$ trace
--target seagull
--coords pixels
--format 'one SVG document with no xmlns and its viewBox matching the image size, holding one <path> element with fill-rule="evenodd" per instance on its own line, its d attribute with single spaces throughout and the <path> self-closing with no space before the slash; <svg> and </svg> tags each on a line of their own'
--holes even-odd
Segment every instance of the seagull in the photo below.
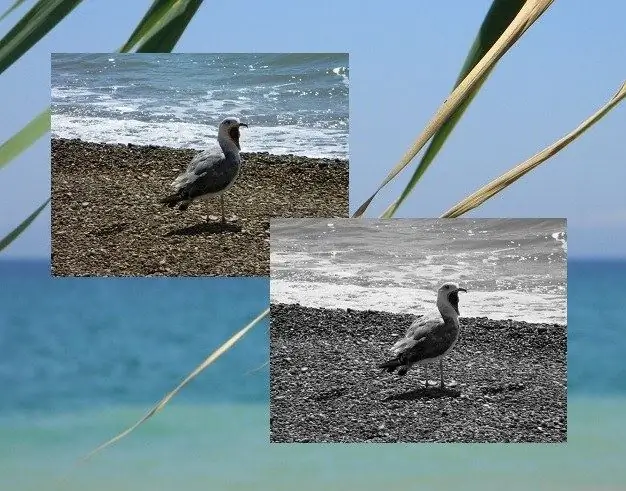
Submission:
<svg viewBox="0 0 626 491">
<path fill-rule="evenodd" d="M 377 366 L 391 372 L 398 368 L 398 375 L 404 376 L 413 364 L 425 364 L 439 360 L 440 376 L 440 387 L 444 389 L 443 358 L 454 346 L 458 340 L 460 328 L 459 324 L 458 291 L 468 292 L 454 283 L 445 283 L 438 289 L 437 306 L 439 312 L 423 316 L 414 321 L 407 331 L 404 337 L 395 343 L 390 350 L 395 357 Z M 425 385 L 428 386 L 427 370 Z"/>
<path fill-rule="evenodd" d="M 239 138 L 240 134 L 240 127 L 249 127 L 234 117 L 228 117 L 219 124 L 217 140 L 223 153 L 212 150 L 206 150 L 196 155 L 188 165 L 187 169 L 172 182 L 171 187 L 175 192 L 159 201 L 171 207 L 178 205 L 178 209 L 184 211 L 196 199 L 204 199 L 219 196 L 221 200 L 222 225 L 225 223 L 224 206 L 224 194 L 234 183 L 240 171 L 241 163 Z"/>
</svg>

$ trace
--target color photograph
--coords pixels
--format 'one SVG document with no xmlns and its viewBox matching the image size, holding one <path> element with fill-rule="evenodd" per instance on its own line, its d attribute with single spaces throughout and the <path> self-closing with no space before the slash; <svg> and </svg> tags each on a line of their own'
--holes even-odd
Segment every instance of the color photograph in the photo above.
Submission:
<svg viewBox="0 0 626 491">
<path fill-rule="evenodd" d="M 567 247 L 566 222 L 562 219 L 396 219 L 280 220 L 271 220 L 271 270 L 270 405 L 272 442 L 474 442 L 478 443 L 565 442 L 567 435 Z"/>
<path fill-rule="evenodd" d="M 269 217 L 348 216 L 348 54 L 61 54 L 53 53 L 52 62 L 52 273 L 58 276 L 256 276 L 269 275 Z"/>
</svg>

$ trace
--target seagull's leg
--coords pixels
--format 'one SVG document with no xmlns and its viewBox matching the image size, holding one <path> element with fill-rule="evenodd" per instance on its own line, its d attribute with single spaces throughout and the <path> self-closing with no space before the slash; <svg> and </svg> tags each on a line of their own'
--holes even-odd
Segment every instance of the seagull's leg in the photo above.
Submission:
<svg viewBox="0 0 626 491">
<path fill-rule="evenodd" d="M 207 209 L 206 222 L 208 223 L 210 220 L 210 202 L 209 200 L 205 200 L 206 202 Z"/>
<path fill-rule="evenodd" d="M 429 387 L 428 370 L 428 364 L 424 364 L 425 378 L 425 388 L 427 388 Z"/>
<path fill-rule="evenodd" d="M 225 224 L 224 205 L 224 194 L 222 194 L 220 195 L 221 203 L 222 223 L 223 224 Z"/>
<path fill-rule="evenodd" d="M 439 366 L 440 364 L 440 388 L 442 388 L 442 390 L 445 386 L 444 382 L 443 369 L 443 356 L 442 358 L 441 356 Z"/>
</svg>

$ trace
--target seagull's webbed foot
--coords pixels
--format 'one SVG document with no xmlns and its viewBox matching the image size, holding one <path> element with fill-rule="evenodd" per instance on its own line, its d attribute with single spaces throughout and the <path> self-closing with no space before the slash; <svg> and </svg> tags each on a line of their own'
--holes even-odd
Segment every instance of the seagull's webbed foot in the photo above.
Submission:
<svg viewBox="0 0 626 491">
<path fill-rule="evenodd" d="M 440 387 L 441 389 L 445 389 L 445 386 L 443 372 L 443 362 L 441 358 L 439 363 L 440 367 Z"/>
<path fill-rule="evenodd" d="M 221 205 L 221 221 L 222 227 L 225 227 L 226 223 L 226 221 L 224 211 L 224 197 L 223 193 L 220 197 Z"/>
</svg>

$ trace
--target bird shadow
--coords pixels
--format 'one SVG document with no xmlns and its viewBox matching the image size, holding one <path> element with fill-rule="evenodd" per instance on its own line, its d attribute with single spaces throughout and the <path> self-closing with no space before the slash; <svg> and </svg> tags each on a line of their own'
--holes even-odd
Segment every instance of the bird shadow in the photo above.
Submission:
<svg viewBox="0 0 626 491">
<path fill-rule="evenodd" d="M 455 398 L 460 396 L 461 392 L 458 390 L 445 387 L 444 388 L 436 387 L 431 387 L 427 388 L 423 387 L 414 390 L 390 395 L 383 399 L 383 401 L 404 400 L 431 399 L 450 398 L 450 397 Z"/>
<path fill-rule="evenodd" d="M 227 223 L 223 224 L 220 222 L 202 222 L 186 227 L 170 231 L 165 235 L 168 236 L 179 235 L 188 236 L 206 234 L 216 234 L 229 232 L 234 233 L 241 232 L 242 228 L 239 224 Z"/>
<path fill-rule="evenodd" d="M 335 399 L 340 397 L 348 393 L 348 389 L 345 387 L 337 387 L 320 393 L 314 396 L 312 400 L 319 401 L 325 401 Z"/>
<path fill-rule="evenodd" d="M 116 223 L 91 232 L 94 236 L 106 236 L 122 232 L 129 227 L 129 222 L 119 222 L 121 223 Z"/>
</svg>

